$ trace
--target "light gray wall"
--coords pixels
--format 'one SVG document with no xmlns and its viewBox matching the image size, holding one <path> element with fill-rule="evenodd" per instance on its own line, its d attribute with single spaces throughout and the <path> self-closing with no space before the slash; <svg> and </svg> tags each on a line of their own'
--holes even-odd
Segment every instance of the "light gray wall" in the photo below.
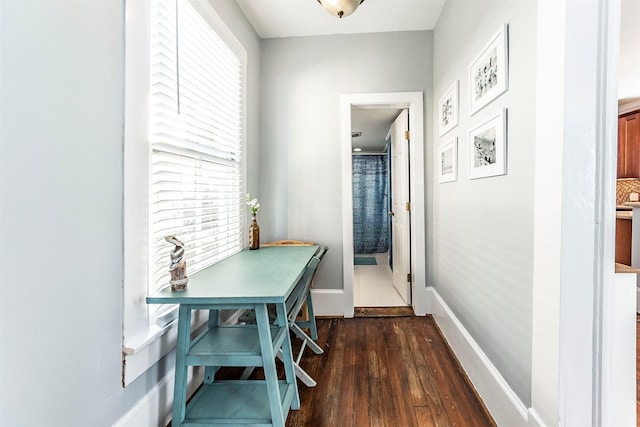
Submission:
<svg viewBox="0 0 640 427">
<path fill-rule="evenodd" d="M 342 288 L 342 193 L 340 123 L 340 94 L 421 91 L 425 93 L 425 116 L 431 117 L 432 32 L 428 31 L 404 32 L 272 39 L 262 40 L 262 67 L 260 190 L 262 207 L 260 215 L 261 237 L 263 241 L 286 238 L 308 240 L 327 245 L 331 248 L 319 270 L 317 288 Z"/>
<path fill-rule="evenodd" d="M 122 306 L 122 162 L 124 66 L 124 4 L 122 0 L 90 1 L 0 2 L 0 109 L 0 275 L 2 279 L 0 294 L 0 426 L 107 426 L 113 423 L 145 395 L 174 363 L 169 355 L 126 389 L 121 386 Z M 254 94 L 259 92 L 259 41 L 233 1 L 214 1 L 221 15 L 249 50 L 250 74 L 248 84 Z M 258 123 L 257 98 L 249 98 L 249 145 L 255 145 Z M 249 182 L 257 182 L 256 172 L 249 176 Z"/>
<path fill-rule="evenodd" d="M 433 285 L 520 398 L 526 405 L 530 405 L 532 333 L 533 242 L 535 106 L 536 3 L 531 1 L 509 2 L 505 1 L 479 2 L 447 0 L 434 32 L 434 96 L 437 100 L 456 79 L 460 80 L 460 124 L 443 137 L 434 136 L 436 143 L 444 143 L 454 136 L 458 137 L 458 180 L 452 183 L 434 184 L 434 280 Z M 509 91 L 470 118 L 468 67 L 504 22 L 509 24 Z M 507 176 L 468 180 L 468 131 L 483 122 L 487 115 L 503 107 L 508 107 Z"/>
</svg>

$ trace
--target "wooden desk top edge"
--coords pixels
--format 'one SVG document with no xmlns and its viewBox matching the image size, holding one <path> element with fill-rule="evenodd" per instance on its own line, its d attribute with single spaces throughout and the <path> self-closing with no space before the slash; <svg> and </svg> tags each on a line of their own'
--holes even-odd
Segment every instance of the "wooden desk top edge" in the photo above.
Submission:
<svg viewBox="0 0 640 427">
<path fill-rule="evenodd" d="M 252 251 L 245 249 L 206 268 L 189 276 L 189 282 L 185 291 L 173 292 L 168 288 L 146 298 L 147 304 L 190 304 L 194 305 L 221 304 L 226 305 L 264 303 L 283 303 L 304 272 L 304 268 L 318 249 L 317 245 L 311 246 L 274 246 Z M 285 262 L 278 262 L 282 256 L 286 256 Z"/>
</svg>

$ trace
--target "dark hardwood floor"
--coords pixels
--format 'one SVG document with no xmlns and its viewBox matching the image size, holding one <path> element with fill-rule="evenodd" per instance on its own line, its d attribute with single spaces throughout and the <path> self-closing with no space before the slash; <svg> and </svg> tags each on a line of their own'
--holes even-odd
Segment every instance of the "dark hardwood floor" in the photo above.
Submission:
<svg viewBox="0 0 640 427">
<path fill-rule="evenodd" d="M 326 352 L 322 355 L 316 355 L 307 349 L 301 365 L 317 382 L 316 388 L 308 388 L 299 381 L 301 409 L 289 412 L 286 425 L 290 427 L 311 426 L 349 427 L 386 426 L 390 427 L 433 426 L 495 426 L 439 332 L 431 316 L 423 317 L 401 317 L 334 319 L 318 319 L 319 336 L 318 343 Z M 222 371 L 221 375 L 226 377 L 230 372 Z M 253 377 L 260 377 L 260 372 L 256 371 Z"/>
</svg>

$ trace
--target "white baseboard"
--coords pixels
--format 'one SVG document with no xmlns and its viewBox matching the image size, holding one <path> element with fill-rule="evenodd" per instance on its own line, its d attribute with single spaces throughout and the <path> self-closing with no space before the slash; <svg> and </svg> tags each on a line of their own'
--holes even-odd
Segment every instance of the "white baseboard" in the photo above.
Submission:
<svg viewBox="0 0 640 427">
<path fill-rule="evenodd" d="M 351 310 L 351 315 L 345 314 L 344 290 L 340 289 L 312 289 L 311 291 L 315 315 L 320 317 L 324 316 L 329 317 L 353 317 L 353 310 Z M 421 295 L 414 295 L 415 304 L 413 306 L 416 316 L 423 316 L 431 312 L 430 307 L 430 299 L 427 295 L 427 288 L 421 287 Z"/>
<path fill-rule="evenodd" d="M 431 299 L 428 294 L 427 287 L 422 285 L 418 285 L 413 287 L 412 302 L 412 307 L 416 316 L 425 316 L 432 312 Z"/>
<path fill-rule="evenodd" d="M 328 316 L 343 317 L 344 313 L 343 307 L 344 303 L 343 298 L 345 292 L 341 289 L 313 289 L 311 290 L 314 312 L 315 316 Z"/>
<path fill-rule="evenodd" d="M 496 368 L 447 305 L 434 288 L 430 287 L 427 290 L 430 302 L 426 305 L 432 309 L 431 313 L 449 345 L 489 411 L 496 422 L 498 426 L 524 427 L 528 426 L 528 411 L 526 406 L 516 395 Z"/>
</svg>

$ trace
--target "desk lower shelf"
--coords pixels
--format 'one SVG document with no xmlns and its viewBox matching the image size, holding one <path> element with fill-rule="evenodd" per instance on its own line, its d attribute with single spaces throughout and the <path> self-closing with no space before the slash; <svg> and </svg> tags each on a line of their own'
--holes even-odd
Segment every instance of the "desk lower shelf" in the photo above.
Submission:
<svg viewBox="0 0 640 427">
<path fill-rule="evenodd" d="M 227 327 L 216 327 L 210 328 L 194 340 L 186 356 L 186 364 L 192 366 L 263 366 L 263 357 L 261 352 L 258 331 L 257 327 L 249 326 L 229 326 Z M 282 344 L 286 336 L 286 328 L 271 326 L 273 352 L 275 354 Z"/>
<path fill-rule="evenodd" d="M 186 415 L 185 420 L 180 426 L 191 427 L 207 425 L 236 425 L 273 426 L 269 401 L 265 397 L 267 393 L 267 384 L 261 380 L 235 381 L 221 381 L 203 385 L 190 401 L 186 408 Z M 279 389 L 282 402 L 282 409 L 285 419 L 291 405 L 295 391 L 294 386 L 283 381 L 279 381 Z"/>
</svg>

